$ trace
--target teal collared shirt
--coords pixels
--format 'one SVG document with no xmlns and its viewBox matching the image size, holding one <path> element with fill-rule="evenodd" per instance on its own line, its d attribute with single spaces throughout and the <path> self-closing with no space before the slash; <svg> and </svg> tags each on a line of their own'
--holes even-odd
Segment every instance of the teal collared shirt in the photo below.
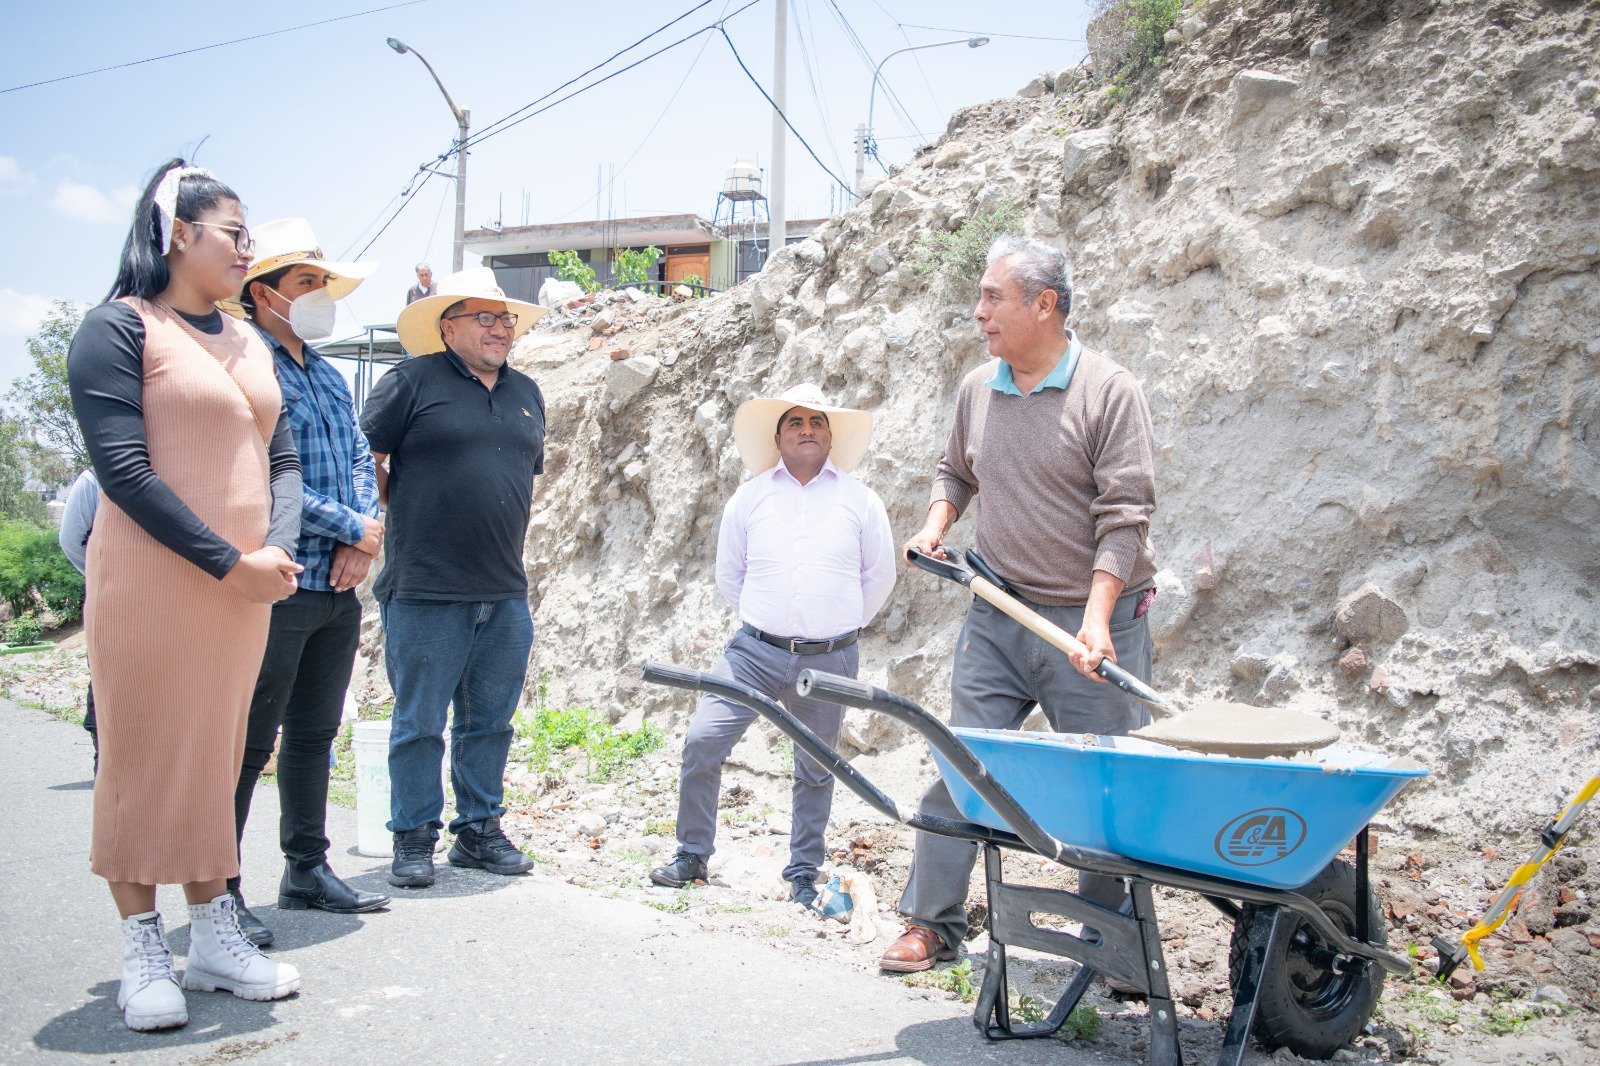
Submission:
<svg viewBox="0 0 1600 1066">
<path fill-rule="evenodd" d="M 1069 343 L 1066 351 L 1054 368 L 1029 393 L 1036 394 L 1047 388 L 1067 390 L 1079 358 L 1081 348 L 1073 331 L 1069 329 L 1067 333 Z M 1010 365 L 1003 360 L 997 360 L 998 366 L 993 376 L 987 383 L 988 387 L 998 392 L 1015 396 L 1022 395 L 1015 383 Z"/>
</svg>

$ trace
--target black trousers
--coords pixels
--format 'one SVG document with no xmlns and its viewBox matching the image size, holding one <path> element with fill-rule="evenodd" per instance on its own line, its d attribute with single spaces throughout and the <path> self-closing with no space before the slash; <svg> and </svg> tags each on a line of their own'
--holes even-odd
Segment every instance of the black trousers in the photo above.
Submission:
<svg viewBox="0 0 1600 1066">
<path fill-rule="evenodd" d="M 236 828 L 241 842 L 256 783 L 270 757 L 280 726 L 283 734 L 278 756 L 277 779 L 280 801 L 280 842 L 287 862 L 298 869 L 312 869 L 324 862 L 329 845 L 325 830 L 331 751 L 338 732 L 360 632 L 361 606 L 354 591 L 335 593 L 302 589 L 273 607 L 267 645 L 249 713 L 244 757 L 235 797 Z"/>
</svg>

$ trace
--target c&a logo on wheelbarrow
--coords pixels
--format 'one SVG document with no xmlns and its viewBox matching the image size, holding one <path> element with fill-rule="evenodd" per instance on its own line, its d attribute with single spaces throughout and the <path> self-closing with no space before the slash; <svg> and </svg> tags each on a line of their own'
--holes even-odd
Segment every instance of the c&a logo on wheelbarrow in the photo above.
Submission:
<svg viewBox="0 0 1600 1066">
<path fill-rule="evenodd" d="M 1216 836 L 1214 850 L 1224 861 L 1237 866 L 1262 866 L 1281 860 L 1294 852 L 1304 841 L 1306 834 L 1306 821 L 1295 812 L 1284 808 L 1268 807 L 1250 811 L 1240 815 L 1225 825 Z"/>
</svg>

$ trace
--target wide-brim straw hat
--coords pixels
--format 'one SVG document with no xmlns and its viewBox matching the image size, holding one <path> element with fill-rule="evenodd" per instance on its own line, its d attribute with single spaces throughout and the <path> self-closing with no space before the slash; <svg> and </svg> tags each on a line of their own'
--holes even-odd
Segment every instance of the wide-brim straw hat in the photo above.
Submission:
<svg viewBox="0 0 1600 1066">
<path fill-rule="evenodd" d="M 793 386 L 778 397 L 757 397 L 743 403 L 736 412 L 733 425 L 735 447 L 750 473 L 761 473 L 774 467 L 781 459 L 775 440 L 779 419 L 788 410 L 798 407 L 819 411 L 828 416 L 832 442 L 829 459 L 838 467 L 846 471 L 853 471 L 865 456 L 870 442 L 874 419 L 870 412 L 841 407 L 828 402 L 818 386 L 809 383 Z"/>
<path fill-rule="evenodd" d="M 476 266 L 438 279 L 435 294 L 410 303 L 398 316 L 396 330 L 401 344 L 410 354 L 419 356 L 443 352 L 446 348 L 440 328 L 440 317 L 447 308 L 460 301 L 473 298 L 503 302 L 508 311 L 519 316 L 513 331 L 513 340 L 519 338 L 545 314 L 548 309 L 535 304 L 508 298 L 499 286 L 492 268 Z"/>
<path fill-rule="evenodd" d="M 329 273 L 327 292 L 334 301 L 343 300 L 378 269 L 374 263 L 333 261 L 326 258 L 307 219 L 301 218 L 285 218 L 265 222 L 249 230 L 255 242 L 254 258 L 245 275 L 244 285 L 274 271 L 302 264 L 314 266 Z M 224 308 L 235 314 L 242 314 L 242 309 L 231 306 Z"/>
</svg>

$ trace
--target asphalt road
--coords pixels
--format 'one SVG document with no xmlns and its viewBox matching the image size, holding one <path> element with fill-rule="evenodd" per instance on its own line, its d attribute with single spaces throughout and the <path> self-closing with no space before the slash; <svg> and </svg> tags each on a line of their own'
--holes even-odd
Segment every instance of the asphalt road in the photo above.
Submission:
<svg viewBox="0 0 1600 1066">
<path fill-rule="evenodd" d="M 800 1063 L 985 1062 L 1066 1064 L 1127 1061 L 1105 1049 L 1050 1041 L 991 1045 L 976 1035 L 966 1004 L 922 997 L 898 982 L 827 961 L 801 959 L 762 942 L 704 930 L 690 921 L 538 876 L 507 878 L 442 865 L 435 889 L 404 895 L 389 911 L 361 916 L 277 911 L 276 798 L 264 784 L 245 846 L 246 897 L 278 936 L 274 952 L 302 970 L 304 990 L 272 1004 L 249 1003 L 221 993 L 188 993 L 190 1024 L 162 1034 L 137 1034 L 125 1029 L 115 1005 L 120 941 L 117 916 L 102 882 L 88 871 L 92 758 L 86 733 L 74 726 L 0 700 L 0 792 L 11 817 L 5 835 L 10 882 L 0 893 L 0 1061 L 156 1063 L 386 1063 L 449 1056 L 459 1061 Z M 385 860 L 356 856 L 354 813 L 335 807 L 329 811 L 334 867 L 355 886 L 388 892 Z M 188 946 L 187 914 L 176 886 L 158 895 L 180 968 Z"/>
</svg>

